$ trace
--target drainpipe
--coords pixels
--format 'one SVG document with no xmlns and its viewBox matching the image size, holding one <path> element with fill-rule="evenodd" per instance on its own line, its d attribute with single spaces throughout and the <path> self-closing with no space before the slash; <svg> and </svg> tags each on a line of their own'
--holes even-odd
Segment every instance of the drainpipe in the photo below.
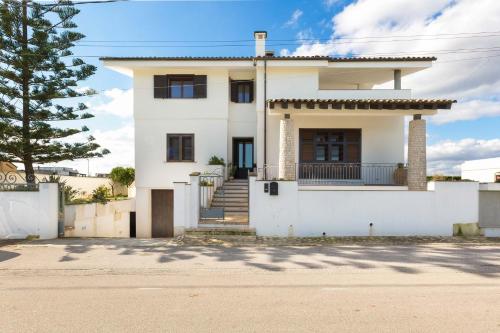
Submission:
<svg viewBox="0 0 500 333">
<path fill-rule="evenodd" d="M 264 95 L 263 93 L 264 101 L 264 165 L 264 175 L 265 179 L 267 179 L 266 175 L 267 171 L 266 164 L 267 166 L 267 61 L 268 60 L 264 59 Z"/>
</svg>

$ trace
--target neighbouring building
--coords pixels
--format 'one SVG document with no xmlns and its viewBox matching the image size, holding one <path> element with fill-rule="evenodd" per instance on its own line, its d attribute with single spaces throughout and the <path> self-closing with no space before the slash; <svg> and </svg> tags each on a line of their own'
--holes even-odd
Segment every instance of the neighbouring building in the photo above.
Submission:
<svg viewBox="0 0 500 333">
<path fill-rule="evenodd" d="M 85 174 L 81 174 L 78 170 L 72 168 L 66 167 L 44 166 L 38 166 L 36 167 L 35 168 L 35 173 L 40 174 L 58 175 L 61 176 L 86 176 Z"/>
<path fill-rule="evenodd" d="M 264 235 L 361 235 L 450 234 L 454 223 L 477 222 L 477 183 L 426 183 L 426 116 L 433 116 L 440 109 L 451 109 L 453 99 L 414 99 L 411 90 L 402 84 L 403 77 L 431 68 L 435 57 L 379 57 L 277 56 L 266 50 L 267 32 L 255 31 L 255 56 L 226 57 L 101 57 L 105 66 L 133 78 L 135 135 L 137 237 L 163 237 L 181 233 L 190 228 L 220 225 L 245 225 Z M 226 168 L 208 165 L 212 156 L 224 158 Z M 375 86 L 393 81 L 393 88 L 378 90 Z M 407 143 L 404 136 L 405 119 L 409 119 Z M 408 160 L 405 164 L 405 143 L 408 147 Z"/>
<path fill-rule="evenodd" d="M 13 164 L 14 163 L 8 162 L 3 161 L 5 162 L 0 161 L 0 173 L 4 173 L 4 174 L 12 172 L 16 172 L 17 171 L 17 167 Z"/>
<path fill-rule="evenodd" d="M 495 158 L 482 159 L 465 161 L 461 166 L 461 178 L 471 180 L 477 181 L 483 183 L 489 183 L 496 182 L 500 183 L 500 156 Z"/>
</svg>

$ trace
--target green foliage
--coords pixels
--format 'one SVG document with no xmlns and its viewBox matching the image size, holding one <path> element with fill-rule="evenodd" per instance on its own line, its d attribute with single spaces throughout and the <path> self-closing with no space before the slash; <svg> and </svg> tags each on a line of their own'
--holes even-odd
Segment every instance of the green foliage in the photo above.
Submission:
<svg viewBox="0 0 500 333">
<path fill-rule="evenodd" d="M 135 178 L 135 169 L 130 167 L 125 168 L 121 167 L 114 167 L 110 173 L 110 177 L 114 183 L 118 183 L 123 185 L 127 187 L 127 188 L 134 182 Z"/>
<path fill-rule="evenodd" d="M 57 175 L 50 175 L 48 179 L 47 178 L 47 182 L 54 183 L 58 183 L 60 187 L 64 193 L 64 198 L 65 204 L 70 204 L 74 202 L 77 198 L 80 193 L 79 191 L 75 189 L 71 186 L 67 184 L 65 180 L 61 180 L 61 177 Z"/>
<path fill-rule="evenodd" d="M 93 202 L 101 203 L 102 204 L 106 204 L 109 200 L 108 198 L 110 195 L 109 189 L 105 186 L 103 185 L 101 185 L 94 190 L 93 190 L 92 194 L 92 198 Z"/>
<path fill-rule="evenodd" d="M 218 157 L 214 155 L 209 159 L 208 165 L 220 165 L 225 166 L 225 162 L 223 158 Z"/>
<path fill-rule="evenodd" d="M 214 186 L 214 183 L 211 181 L 205 180 L 201 180 L 199 184 L 200 184 L 201 187 L 207 187 Z"/>
<path fill-rule="evenodd" d="M 228 166 L 229 168 L 229 176 L 231 177 L 235 177 L 236 172 L 237 168 L 236 166 L 230 163 Z"/>
<path fill-rule="evenodd" d="M 436 174 L 437 175 L 427 176 L 427 181 L 460 181 L 462 180 L 460 176 L 450 176 L 446 175 Z"/>
<path fill-rule="evenodd" d="M 79 12 L 68 0 L 61 0 L 48 3 L 44 2 L 4 0 L 0 4 L 0 160 L 23 163 L 27 177 L 34 175 L 33 163 L 40 164 L 82 158 L 100 157 L 110 152 L 101 148 L 90 135 L 85 142 L 68 143 L 65 139 L 73 135 L 89 131 L 86 126 L 79 128 L 65 128 L 58 124 L 63 121 L 90 119 L 93 115 L 87 112 L 87 105 L 80 102 L 72 106 L 68 99 L 89 96 L 96 93 L 92 89 L 82 90 L 78 89 L 78 82 L 83 81 L 95 73 L 96 67 L 74 57 L 71 48 L 85 36 L 75 31 L 76 25 L 72 20 Z"/>
</svg>

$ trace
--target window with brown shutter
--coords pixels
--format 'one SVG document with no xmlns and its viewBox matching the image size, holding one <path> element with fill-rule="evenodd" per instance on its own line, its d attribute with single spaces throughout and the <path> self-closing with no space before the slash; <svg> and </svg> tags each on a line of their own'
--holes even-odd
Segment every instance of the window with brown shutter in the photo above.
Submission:
<svg viewBox="0 0 500 333">
<path fill-rule="evenodd" d="M 254 98 L 254 84 L 253 80 L 231 80 L 230 85 L 231 92 L 230 90 L 231 101 L 235 103 L 252 103 Z"/>
<path fill-rule="evenodd" d="M 154 98 L 167 98 L 167 76 L 165 75 L 154 75 Z"/>
<path fill-rule="evenodd" d="M 154 98 L 188 99 L 201 98 L 207 98 L 207 75 L 197 75 L 187 74 L 185 75 L 154 75 Z"/>
</svg>

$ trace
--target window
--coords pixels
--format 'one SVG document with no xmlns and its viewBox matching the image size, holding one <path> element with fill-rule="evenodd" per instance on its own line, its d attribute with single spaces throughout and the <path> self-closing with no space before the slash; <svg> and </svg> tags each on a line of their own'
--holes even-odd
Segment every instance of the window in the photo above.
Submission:
<svg viewBox="0 0 500 333">
<path fill-rule="evenodd" d="M 253 103 L 253 81 L 249 80 L 231 80 L 231 101 L 237 103 Z"/>
<path fill-rule="evenodd" d="M 207 97 L 207 75 L 197 75 L 187 74 L 185 75 L 154 75 L 154 98 L 167 98 L 182 99 L 205 98 Z"/>
<path fill-rule="evenodd" d="M 167 162 L 194 162 L 194 134 L 167 134 Z"/>
<path fill-rule="evenodd" d="M 337 162 L 352 163 L 359 163 L 361 160 L 361 130 L 357 129 L 300 129 L 300 162 L 328 162 L 333 163 Z"/>
<path fill-rule="evenodd" d="M 194 98 L 194 77 L 172 77 L 168 79 L 168 84 L 169 94 L 170 98 Z"/>
</svg>

